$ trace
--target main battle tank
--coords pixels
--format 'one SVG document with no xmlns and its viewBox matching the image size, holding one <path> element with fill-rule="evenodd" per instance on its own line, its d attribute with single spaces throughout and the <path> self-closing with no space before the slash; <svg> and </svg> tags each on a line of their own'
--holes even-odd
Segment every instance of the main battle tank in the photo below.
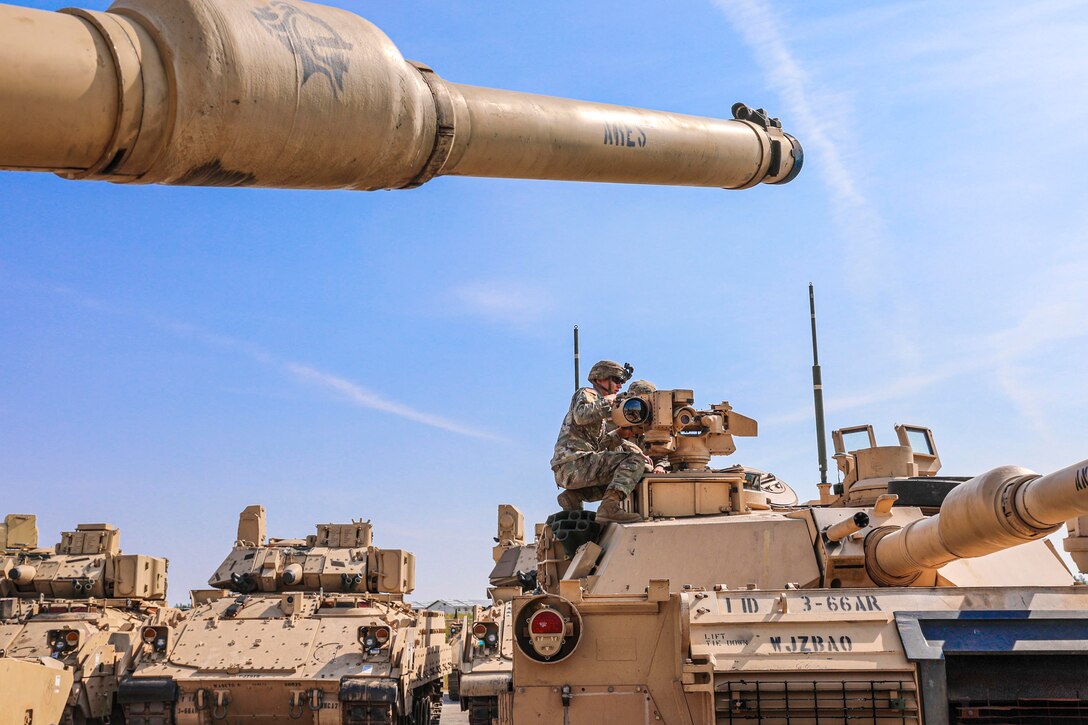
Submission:
<svg viewBox="0 0 1088 725">
<path fill-rule="evenodd" d="M 56 13 L 0 4 L 0 169 L 52 171 L 71 179 L 103 179 L 124 183 L 374 190 L 416 187 L 439 175 L 476 176 L 746 188 L 760 183 L 785 184 L 801 171 L 802 146 L 764 111 L 735 104 L 731 121 L 475 87 L 447 82 L 425 64 L 408 62 L 377 27 L 348 11 L 297 0 L 118 0 L 105 12 L 71 9 Z"/>
<path fill-rule="evenodd" d="M 822 487 L 820 499 L 800 505 L 787 485 L 767 474 L 741 466 L 711 469 L 711 457 L 735 452 L 734 437 L 756 435 L 758 425 L 724 403 L 697 410 L 690 389 L 619 398 L 612 415 L 617 427 L 638 432 L 649 456 L 670 461 L 670 473 L 646 476 L 630 500 L 642 523 L 597 525 L 591 512 L 563 512 L 538 531 L 538 594 L 514 597 L 511 616 L 513 651 L 512 686 L 498 710 L 501 722 L 587 725 L 608 722 L 701 725 L 738 722 L 797 723 L 964 723 L 1084 721 L 1088 712 L 1088 597 L 1045 537 L 1088 511 L 1088 460 L 1044 476 L 1019 467 L 1001 467 L 972 478 L 938 478 L 940 463 L 932 431 L 919 426 L 897 425 L 898 446 L 878 446 L 870 426 L 837 430 L 833 436 L 843 484 Z M 1083 551 L 1081 539 L 1066 548 Z"/>
<path fill-rule="evenodd" d="M 166 605 L 167 559 L 120 552 L 118 528 L 107 524 L 80 524 L 76 530 L 62 533 L 60 543 L 51 549 L 39 548 L 35 516 L 8 515 L 0 529 L 2 574 L 0 578 L 0 673 L 0 702 L 4 708 L 16 708 L 17 698 L 37 699 L 41 708 L 33 722 L 57 722 L 47 714 L 49 710 L 63 711 L 64 722 L 106 722 L 119 714 L 116 698 L 119 680 L 145 656 L 164 644 L 180 613 Z M 4 663 L 10 660 L 21 661 L 25 666 Z"/>
<path fill-rule="evenodd" d="M 452 669 L 443 613 L 413 610 L 404 597 L 414 589 L 414 557 L 410 552 L 373 547 L 370 522 L 318 525 L 316 533 L 304 539 L 267 539 L 263 506 L 250 506 L 241 513 L 235 547 L 208 581 L 215 589 L 192 592 L 192 609 L 169 644 L 144 661 L 121 685 L 119 696 L 129 725 L 245 723 L 275 720 L 344 725 L 426 725 L 439 721 L 442 679 Z"/>
</svg>

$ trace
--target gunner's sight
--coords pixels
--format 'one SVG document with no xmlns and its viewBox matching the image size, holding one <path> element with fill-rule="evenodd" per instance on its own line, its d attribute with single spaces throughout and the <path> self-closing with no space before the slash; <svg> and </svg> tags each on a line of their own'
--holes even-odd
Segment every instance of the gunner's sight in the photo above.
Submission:
<svg viewBox="0 0 1088 725">
<path fill-rule="evenodd" d="M 625 399 L 620 407 L 624 419 L 630 426 L 639 426 L 649 421 L 651 414 L 651 408 L 648 401 L 636 396 Z"/>
<path fill-rule="evenodd" d="M 730 455 L 736 450 L 732 436 L 756 436 L 758 429 L 756 421 L 733 411 L 728 402 L 711 405 L 706 411 L 694 408 L 694 395 L 692 390 L 660 390 L 652 393 L 642 394 L 623 393 L 618 397 L 612 413 L 612 421 L 619 429 L 642 435 L 642 441 L 648 455 L 654 458 L 667 457 L 673 471 L 692 470 L 707 470 L 712 456 Z"/>
</svg>

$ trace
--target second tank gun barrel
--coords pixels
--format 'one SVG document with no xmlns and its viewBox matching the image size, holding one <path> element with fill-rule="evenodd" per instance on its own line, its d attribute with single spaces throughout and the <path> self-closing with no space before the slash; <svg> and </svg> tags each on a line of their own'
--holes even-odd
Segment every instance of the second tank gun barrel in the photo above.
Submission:
<svg viewBox="0 0 1088 725">
<path fill-rule="evenodd" d="M 978 557 L 1042 538 L 1058 529 L 1066 521 L 1088 513 L 1088 459 L 1050 474 L 1041 476 L 1027 469 L 1011 466 L 998 468 L 959 485 L 947 495 L 937 515 L 917 520 L 901 528 L 886 527 L 874 529 L 865 541 L 866 565 L 873 580 L 882 585 L 895 586 L 910 584 L 924 571 L 937 569 L 957 559 Z"/>
<path fill-rule="evenodd" d="M 117 0 L 107 12 L 68 10 L 56 13 L 0 4 L 0 148 L 0 169 L 54 171 L 66 177 L 136 183 L 367 190 L 415 187 L 438 175 L 497 177 L 740 188 L 788 182 L 800 171 L 803 156 L 799 143 L 766 114 L 737 104 L 731 121 L 447 83 L 427 66 L 406 62 L 391 41 L 368 21 L 347 11 L 297 0 Z"/>
</svg>

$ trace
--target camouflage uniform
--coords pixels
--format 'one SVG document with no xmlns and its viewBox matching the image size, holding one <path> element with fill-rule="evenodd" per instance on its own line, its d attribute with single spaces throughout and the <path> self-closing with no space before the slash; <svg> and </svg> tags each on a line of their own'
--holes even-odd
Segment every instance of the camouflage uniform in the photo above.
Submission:
<svg viewBox="0 0 1088 725">
<path fill-rule="evenodd" d="M 619 437 L 610 419 L 612 404 L 593 388 L 581 388 L 574 395 L 560 430 L 551 464 L 558 487 L 577 492 L 582 501 L 596 501 L 602 499 L 608 489 L 617 490 L 625 496 L 631 493 L 649 469 L 638 446 Z"/>
</svg>

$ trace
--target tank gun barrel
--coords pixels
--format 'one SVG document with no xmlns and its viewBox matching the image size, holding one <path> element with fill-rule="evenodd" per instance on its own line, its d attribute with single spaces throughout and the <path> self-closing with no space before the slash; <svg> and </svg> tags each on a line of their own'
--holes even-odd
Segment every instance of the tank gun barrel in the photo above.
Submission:
<svg viewBox="0 0 1088 725">
<path fill-rule="evenodd" d="M 369 190 L 415 187 L 438 175 L 448 175 L 745 188 L 761 183 L 786 183 L 801 170 L 802 146 L 765 113 L 736 104 L 731 121 L 454 84 L 444 80 L 425 65 L 406 62 L 391 41 L 368 21 L 347 11 L 297 0 L 116 0 L 106 13 L 73 9 L 56 13 L 0 4 L 0 169 L 53 171 L 67 178 L 187 185 Z"/>
<path fill-rule="evenodd" d="M 922 572 L 939 568 L 957 559 L 978 557 L 1042 538 L 1058 529 L 1065 522 L 1088 512 L 1088 459 L 1053 473 L 1042 476 L 1020 467 L 1000 467 L 955 487 L 945 499 L 938 515 L 917 520 L 901 528 L 883 527 L 870 532 L 865 541 L 866 565 L 872 579 L 883 586 L 900 586 L 912 583 Z"/>
</svg>

